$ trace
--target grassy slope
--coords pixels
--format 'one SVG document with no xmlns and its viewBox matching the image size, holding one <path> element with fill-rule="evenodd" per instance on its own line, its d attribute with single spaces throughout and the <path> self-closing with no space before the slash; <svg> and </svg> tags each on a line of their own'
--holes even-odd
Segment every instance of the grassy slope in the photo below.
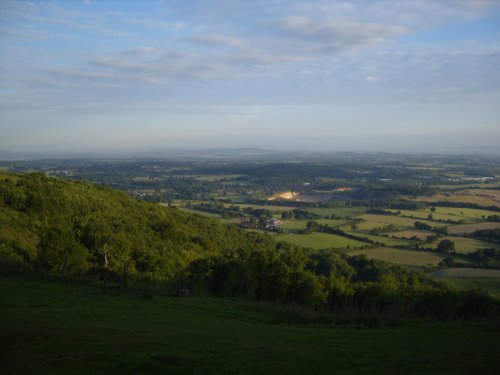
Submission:
<svg viewBox="0 0 500 375">
<path fill-rule="evenodd" d="M 313 326 L 290 326 L 273 324 L 270 317 L 258 312 L 245 311 L 240 303 L 221 299 L 155 297 L 151 301 L 132 296 L 111 296 L 97 289 L 2 277 L 0 281 L 0 318 L 2 322 L 0 373 L 5 375 L 16 374 L 137 374 L 330 374 L 497 374 L 500 367 L 499 327 L 495 326 L 424 323 L 395 328 L 362 329 Z M 167 355 L 176 359 L 162 364 L 156 358 L 160 355 Z"/>
</svg>

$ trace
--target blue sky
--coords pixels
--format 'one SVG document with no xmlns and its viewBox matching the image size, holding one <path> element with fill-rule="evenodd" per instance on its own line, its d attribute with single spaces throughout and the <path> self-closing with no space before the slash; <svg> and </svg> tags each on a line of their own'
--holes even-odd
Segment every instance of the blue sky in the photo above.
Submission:
<svg viewBox="0 0 500 375">
<path fill-rule="evenodd" d="M 495 0 L 345 1 L 209 1 L 15 1 L 1 0 L 0 8 L 0 151 L 105 152 L 248 146 L 329 151 L 486 152 L 498 151 L 500 143 L 500 2 Z"/>
</svg>

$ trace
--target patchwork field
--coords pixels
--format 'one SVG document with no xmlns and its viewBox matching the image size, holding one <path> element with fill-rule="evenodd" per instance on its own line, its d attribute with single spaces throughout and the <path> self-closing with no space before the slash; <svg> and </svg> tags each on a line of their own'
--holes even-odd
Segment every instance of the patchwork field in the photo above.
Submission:
<svg viewBox="0 0 500 375">
<path fill-rule="evenodd" d="M 313 248 L 314 249 L 335 248 L 339 249 L 348 247 L 355 248 L 366 246 L 367 244 L 362 242 L 346 238 L 341 236 L 325 233 L 320 233 L 315 232 L 308 234 L 279 234 L 275 236 L 276 239 L 300 246 Z"/>
</svg>

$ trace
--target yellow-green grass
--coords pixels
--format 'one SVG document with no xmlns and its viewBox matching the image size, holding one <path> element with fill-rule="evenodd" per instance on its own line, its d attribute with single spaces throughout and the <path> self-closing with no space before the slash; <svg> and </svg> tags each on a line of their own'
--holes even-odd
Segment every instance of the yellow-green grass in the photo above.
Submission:
<svg viewBox="0 0 500 375">
<path fill-rule="evenodd" d="M 477 230 L 491 229 L 500 228 L 500 222 L 481 222 L 483 223 L 465 224 L 464 224 L 448 226 L 448 233 L 451 234 L 466 234 L 475 232 Z"/>
<path fill-rule="evenodd" d="M 439 238 L 437 241 L 432 243 L 428 245 L 423 245 L 433 248 L 437 248 L 439 242 L 445 239 L 454 242 L 455 246 L 455 252 L 459 254 L 467 254 L 473 252 L 478 249 L 491 248 L 500 248 L 500 245 L 489 242 L 479 240 L 471 238 L 454 236 L 448 236 L 443 238 Z"/>
<path fill-rule="evenodd" d="M 414 267 L 435 266 L 447 256 L 440 254 L 421 251 L 396 249 L 387 247 L 382 247 L 380 248 L 366 249 L 349 251 L 347 255 L 366 255 L 368 258 L 381 260 L 392 263 L 401 265 Z"/>
<path fill-rule="evenodd" d="M 325 233 L 314 232 L 309 234 L 279 234 L 274 237 L 278 240 L 284 241 L 294 245 L 316 249 L 333 248 L 359 248 L 367 245 L 366 243 L 354 240 L 341 236 Z"/>
<path fill-rule="evenodd" d="M 281 228 L 291 230 L 297 230 L 306 229 L 307 223 L 312 220 L 301 220 L 287 219 L 283 219 L 281 226 Z M 347 220 L 324 219 L 313 220 L 322 225 L 328 225 L 332 227 L 337 227 L 345 224 Z"/>
<path fill-rule="evenodd" d="M 424 240 L 429 236 L 435 235 L 436 233 L 431 231 L 423 230 L 402 230 L 404 231 L 400 231 L 388 233 L 389 236 L 392 236 L 398 238 L 404 238 L 408 239 L 413 237 L 417 237 L 420 240 Z"/>
<path fill-rule="evenodd" d="M 0 282 L 0 319 L 2 326 L 0 337 L 0 372 L 4 375 L 33 375 L 174 374 L 185 375 L 228 374 L 347 375 L 389 375 L 403 373 L 407 375 L 438 374 L 465 375 L 469 374 L 496 375 L 500 362 L 497 325 L 417 322 L 394 328 L 361 329 L 348 327 L 338 328 L 321 325 L 300 325 L 275 324 L 277 316 L 257 304 L 219 298 L 178 298 L 155 295 L 153 299 L 144 299 L 132 294 L 112 295 L 95 288 L 1 277 Z"/>
</svg>

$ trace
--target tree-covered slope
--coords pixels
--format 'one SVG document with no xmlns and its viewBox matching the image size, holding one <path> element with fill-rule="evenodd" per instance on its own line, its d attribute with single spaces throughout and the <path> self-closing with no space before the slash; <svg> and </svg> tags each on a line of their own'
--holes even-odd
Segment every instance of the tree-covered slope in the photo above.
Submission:
<svg viewBox="0 0 500 375">
<path fill-rule="evenodd" d="M 106 269 L 110 272 L 122 273 L 125 269 L 130 275 L 139 273 L 157 279 L 170 280 L 188 264 L 198 258 L 216 255 L 227 249 L 272 246 L 272 242 L 267 236 L 257 235 L 222 225 L 216 221 L 196 215 L 186 214 L 175 208 L 168 208 L 136 200 L 121 192 L 86 183 L 60 180 L 46 177 L 40 174 L 16 175 L 1 173 L 0 178 L 0 256 L 4 259 L 59 273 L 81 273 Z"/>
</svg>

